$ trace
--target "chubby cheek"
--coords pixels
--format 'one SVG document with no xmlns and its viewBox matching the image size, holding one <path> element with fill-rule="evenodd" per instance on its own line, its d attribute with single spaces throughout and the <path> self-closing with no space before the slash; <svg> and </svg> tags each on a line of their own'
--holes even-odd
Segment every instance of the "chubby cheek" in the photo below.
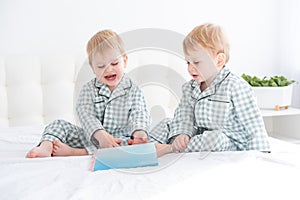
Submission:
<svg viewBox="0 0 300 200">
<path fill-rule="evenodd" d="M 95 72 L 94 74 L 95 74 L 97 80 L 101 82 L 103 82 L 105 78 L 104 79 L 103 73 L 99 72 Z"/>
<path fill-rule="evenodd" d="M 201 73 L 194 68 L 193 66 L 189 66 L 188 69 L 188 73 L 189 71 L 190 76 L 198 82 L 200 78 L 201 80 L 202 78 Z"/>
<path fill-rule="evenodd" d="M 97 80 L 103 83 L 104 81 L 105 83 L 105 78 L 102 76 L 97 76 Z"/>
</svg>

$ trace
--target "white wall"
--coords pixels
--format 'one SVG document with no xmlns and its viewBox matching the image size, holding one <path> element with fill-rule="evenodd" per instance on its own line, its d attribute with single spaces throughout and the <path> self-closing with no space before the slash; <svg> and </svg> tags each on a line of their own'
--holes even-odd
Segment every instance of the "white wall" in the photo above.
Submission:
<svg viewBox="0 0 300 200">
<path fill-rule="evenodd" d="M 149 1 L 135 0 L 120 1 L 114 0 L 107 1 L 95 0 L 25 0 L 0 0 L 0 55 L 15 54 L 38 54 L 36 55 L 65 53 L 72 54 L 84 54 L 87 40 L 99 30 L 108 28 L 120 33 L 141 28 L 159 28 L 168 29 L 185 35 L 197 25 L 206 22 L 211 22 L 219 24 L 225 29 L 231 42 L 231 58 L 228 66 L 238 74 L 246 73 L 261 76 L 283 73 L 300 81 L 299 69 L 297 68 L 299 55 L 299 38 L 295 36 L 299 34 L 299 17 L 294 6 L 300 4 L 295 0 L 288 1 L 280 0 L 254 0 L 248 1 L 224 0 L 186 0 L 182 1 L 168 0 L 153 0 Z M 294 104 L 299 107 L 299 87 L 298 85 Z M 292 28 L 296 26 L 297 32 Z"/>
<path fill-rule="evenodd" d="M 300 82 L 300 22 L 300 16 L 299 12 L 300 8 L 300 2 L 297 0 L 289 0 L 287 4 L 285 1 L 281 1 L 280 4 L 281 12 L 279 13 L 280 17 L 279 20 L 280 26 L 278 27 L 280 35 L 279 40 L 278 46 L 279 52 L 278 51 L 279 62 L 275 65 L 277 73 L 284 75 Z M 296 107 L 300 107 L 300 83 L 294 85 L 293 96 L 293 100 L 292 104 Z"/>
</svg>

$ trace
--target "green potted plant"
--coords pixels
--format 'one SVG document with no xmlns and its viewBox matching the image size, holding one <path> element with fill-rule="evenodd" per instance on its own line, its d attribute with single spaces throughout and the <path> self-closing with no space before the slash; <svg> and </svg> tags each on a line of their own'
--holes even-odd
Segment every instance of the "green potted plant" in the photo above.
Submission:
<svg viewBox="0 0 300 200">
<path fill-rule="evenodd" d="M 288 80 L 286 77 L 282 76 L 274 76 L 269 78 L 265 77 L 261 79 L 255 76 L 252 76 L 244 74 L 243 73 L 242 78 L 246 81 L 252 86 L 257 99 L 258 107 L 266 109 L 275 108 L 275 110 L 279 110 L 283 108 L 287 109 L 291 104 L 292 98 L 292 84 L 296 81 L 292 80 Z"/>
</svg>

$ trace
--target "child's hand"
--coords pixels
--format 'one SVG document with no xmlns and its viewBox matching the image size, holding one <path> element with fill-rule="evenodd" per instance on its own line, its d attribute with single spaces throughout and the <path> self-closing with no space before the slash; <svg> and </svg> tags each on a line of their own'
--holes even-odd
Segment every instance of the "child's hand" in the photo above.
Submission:
<svg viewBox="0 0 300 200">
<path fill-rule="evenodd" d="M 148 137 L 146 133 L 144 132 L 146 131 L 138 130 L 140 131 L 135 131 L 133 134 L 133 138 L 129 140 L 128 139 L 128 143 L 129 145 L 136 144 L 148 143 Z"/>
<path fill-rule="evenodd" d="M 188 135 L 184 134 L 179 134 L 181 135 L 178 135 L 175 139 L 172 144 L 172 147 L 174 151 L 179 151 L 183 150 L 187 147 L 187 143 L 188 144 L 190 139 Z"/>
<path fill-rule="evenodd" d="M 119 145 L 121 142 L 121 140 L 115 138 L 107 132 L 104 130 L 99 130 L 94 133 L 94 137 L 98 140 L 100 148 L 106 148 L 115 147 L 119 146 Z"/>
</svg>

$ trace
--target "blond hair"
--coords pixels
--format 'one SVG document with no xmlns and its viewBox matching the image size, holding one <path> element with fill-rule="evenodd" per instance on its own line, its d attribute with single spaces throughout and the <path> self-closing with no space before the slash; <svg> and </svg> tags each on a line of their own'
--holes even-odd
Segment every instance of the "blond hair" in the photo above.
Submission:
<svg viewBox="0 0 300 200">
<path fill-rule="evenodd" d="M 123 42 L 119 35 L 114 32 L 115 31 L 109 30 L 103 30 L 98 32 L 88 41 L 86 50 L 88 55 L 89 63 L 91 66 L 92 60 L 96 52 L 97 53 L 102 53 L 106 50 L 109 49 L 113 49 L 118 51 L 122 54 L 120 55 L 125 55 L 125 51 Z"/>
<path fill-rule="evenodd" d="M 209 23 L 208 23 L 201 25 L 194 28 L 185 38 L 183 42 L 183 48 L 186 55 L 189 48 L 195 50 L 196 45 L 199 45 L 207 50 L 214 56 L 215 56 L 220 53 L 224 53 L 226 57 L 225 63 L 227 63 L 229 59 L 230 56 L 229 51 L 230 49 L 227 37 L 220 26 Z"/>
</svg>

